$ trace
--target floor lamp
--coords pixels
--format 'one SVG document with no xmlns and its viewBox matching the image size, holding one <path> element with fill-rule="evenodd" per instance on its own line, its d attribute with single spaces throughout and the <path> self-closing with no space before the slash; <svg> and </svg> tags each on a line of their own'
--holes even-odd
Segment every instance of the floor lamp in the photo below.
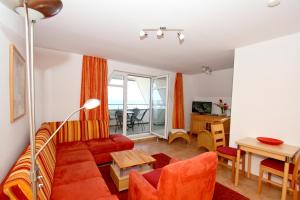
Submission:
<svg viewBox="0 0 300 200">
<path fill-rule="evenodd" d="M 25 17 L 26 44 L 26 62 L 27 82 L 28 102 L 30 137 L 31 159 L 32 166 L 31 169 L 31 176 L 32 190 L 33 200 L 37 200 L 37 177 L 36 179 L 37 169 L 35 159 L 35 115 L 34 82 L 33 54 L 33 27 L 36 22 L 37 21 L 42 19 L 51 17 L 59 13 L 63 6 L 61 0 L 20 0 L 20 4 L 14 9 L 19 14 Z"/>
</svg>

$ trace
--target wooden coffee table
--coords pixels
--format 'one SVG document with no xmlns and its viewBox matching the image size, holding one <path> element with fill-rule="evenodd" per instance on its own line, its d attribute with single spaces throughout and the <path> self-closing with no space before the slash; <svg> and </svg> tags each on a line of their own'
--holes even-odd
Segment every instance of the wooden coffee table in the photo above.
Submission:
<svg viewBox="0 0 300 200">
<path fill-rule="evenodd" d="M 140 150 L 125 150 L 127 151 L 122 151 L 110 153 L 113 159 L 113 162 L 110 167 L 110 175 L 113 181 L 117 187 L 119 191 L 125 190 L 128 189 L 129 173 L 133 170 L 135 170 L 142 174 L 149 172 L 153 170 L 152 164 L 156 161 L 153 157 Z"/>
</svg>

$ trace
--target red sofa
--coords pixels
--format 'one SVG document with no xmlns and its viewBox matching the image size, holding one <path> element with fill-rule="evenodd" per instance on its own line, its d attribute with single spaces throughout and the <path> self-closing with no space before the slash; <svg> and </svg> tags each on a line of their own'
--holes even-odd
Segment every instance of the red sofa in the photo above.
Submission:
<svg viewBox="0 0 300 200">
<path fill-rule="evenodd" d="M 162 168 L 156 169 L 146 174 L 142 175 L 135 171 L 130 173 L 129 182 L 129 195 L 128 193 L 129 200 L 180 200 L 184 199 L 193 200 L 211 200 L 213 197 L 216 178 L 217 160 L 216 152 L 209 152 L 197 156 L 187 160 L 171 162 Z"/>
<path fill-rule="evenodd" d="M 90 121 L 71 121 L 64 125 L 60 132 L 55 137 L 39 155 L 37 159 L 37 164 L 39 168 L 39 174 L 44 177 L 38 180 L 39 184 L 44 184 L 38 191 L 38 199 L 45 199 L 84 200 L 119 199 L 111 194 L 97 166 L 99 164 L 111 161 L 110 152 L 124 150 L 133 148 L 134 144 L 131 140 L 124 136 L 119 134 L 112 135 L 107 138 L 101 138 L 101 129 L 103 126 L 99 120 L 92 120 Z M 30 170 L 31 166 L 30 157 L 30 148 L 27 147 L 10 171 L 2 184 L 3 190 L 2 199 L 26 199 L 31 200 L 32 196 L 30 178 Z M 44 123 L 41 128 L 37 131 L 36 140 L 36 149 L 38 150 L 47 140 L 53 131 L 59 126 L 60 122 Z"/>
</svg>

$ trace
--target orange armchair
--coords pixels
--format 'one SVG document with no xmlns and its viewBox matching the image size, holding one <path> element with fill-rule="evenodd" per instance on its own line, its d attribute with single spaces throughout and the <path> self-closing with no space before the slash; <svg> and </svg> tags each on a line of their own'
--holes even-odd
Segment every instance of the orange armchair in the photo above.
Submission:
<svg viewBox="0 0 300 200">
<path fill-rule="evenodd" d="M 211 200 L 213 196 L 216 178 L 217 156 L 215 152 L 209 152 L 197 156 L 190 159 L 176 162 L 159 169 L 154 170 L 154 178 L 158 178 L 158 184 L 156 185 L 147 181 L 144 176 L 135 171 L 130 173 L 129 182 L 129 200 L 200 200 Z"/>
</svg>

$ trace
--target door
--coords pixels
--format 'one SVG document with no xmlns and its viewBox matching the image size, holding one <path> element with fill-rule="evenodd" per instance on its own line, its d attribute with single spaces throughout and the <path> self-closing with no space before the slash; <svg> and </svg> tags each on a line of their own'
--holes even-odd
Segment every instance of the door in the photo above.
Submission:
<svg viewBox="0 0 300 200">
<path fill-rule="evenodd" d="M 151 77 L 147 77 L 140 75 L 136 75 L 128 74 L 124 72 L 114 72 L 110 78 L 108 88 L 108 101 L 110 117 L 110 133 L 122 133 L 127 136 L 133 136 L 149 134 L 150 132 L 150 117 L 151 81 Z"/>
<path fill-rule="evenodd" d="M 148 134 L 150 133 L 149 123 L 150 119 L 149 110 L 150 106 L 150 102 L 151 94 L 150 96 L 151 79 L 150 77 L 146 77 L 135 75 L 127 75 L 127 87 L 126 94 L 127 92 L 126 111 L 127 122 L 126 133 L 127 136 L 134 136 Z"/>
<path fill-rule="evenodd" d="M 156 135 L 159 137 L 167 139 L 167 133 L 168 127 L 167 129 L 168 122 L 167 124 L 168 114 L 168 87 L 169 79 L 168 75 L 163 75 L 165 76 L 161 76 L 153 78 L 152 77 L 151 92 L 151 114 L 150 131 L 151 133 Z"/>
</svg>

